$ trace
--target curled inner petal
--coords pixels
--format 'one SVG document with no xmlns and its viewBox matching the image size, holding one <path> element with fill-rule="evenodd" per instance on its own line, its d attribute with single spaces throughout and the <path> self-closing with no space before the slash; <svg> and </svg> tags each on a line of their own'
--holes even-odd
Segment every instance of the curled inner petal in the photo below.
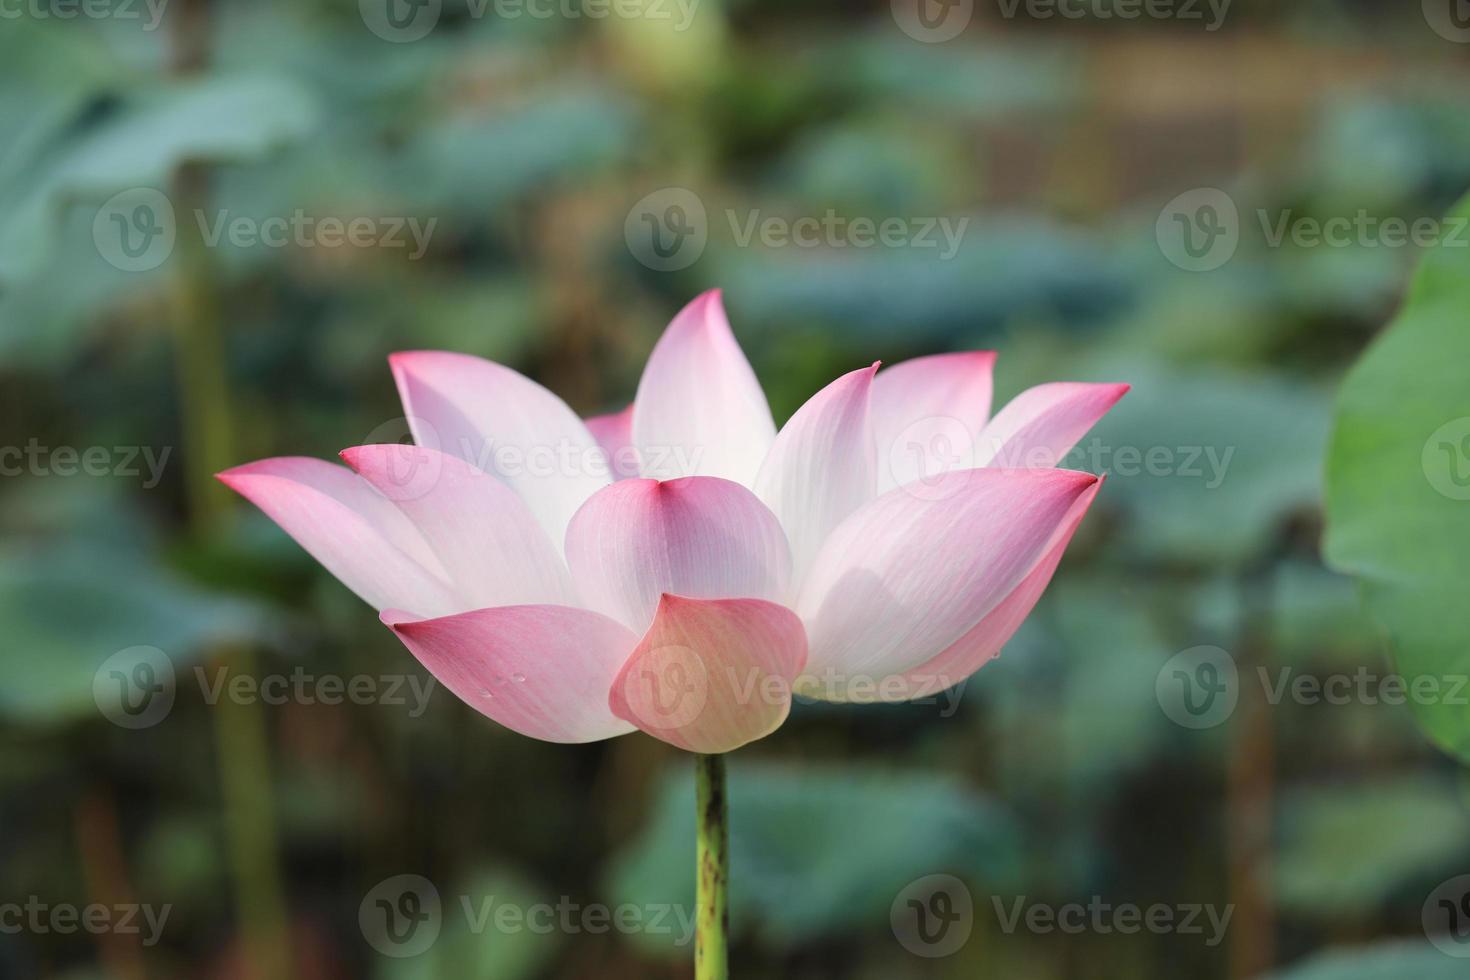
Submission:
<svg viewBox="0 0 1470 980">
<path fill-rule="evenodd" d="M 619 673 L 608 699 L 612 713 L 654 736 L 686 750 L 707 753 L 726 752 L 771 733 L 784 721 L 790 711 L 792 679 L 799 673 L 806 659 L 806 642 L 800 619 L 785 607 L 765 601 L 745 599 L 699 600 L 664 594 L 653 623 Z"/>
</svg>

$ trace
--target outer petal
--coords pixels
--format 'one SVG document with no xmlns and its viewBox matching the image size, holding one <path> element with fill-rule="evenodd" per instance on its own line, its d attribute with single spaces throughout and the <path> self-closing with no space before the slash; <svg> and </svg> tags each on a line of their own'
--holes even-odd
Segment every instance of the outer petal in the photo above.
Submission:
<svg viewBox="0 0 1470 980">
<path fill-rule="evenodd" d="M 959 684 L 996 656 L 1030 614 L 1049 583 L 1066 549 L 1104 481 L 1100 479 L 1075 502 L 1043 558 L 1011 594 L 963 637 L 931 660 L 909 671 L 905 677 L 905 691 L 892 693 L 883 700 L 908 700 L 931 695 Z"/>
<path fill-rule="evenodd" d="M 966 634 L 1001 603 L 1037 565 L 1074 505 L 1098 480 L 1090 474 L 1051 469 L 1023 470 L 992 469 L 966 472 L 966 479 L 946 499 L 928 500 L 902 489 L 892 491 L 855 513 L 836 530 L 824 546 L 804 584 L 796 608 L 806 623 L 811 647 L 809 668 L 798 689 L 832 700 L 845 700 L 935 657 Z"/>
<path fill-rule="evenodd" d="M 546 741 L 569 743 L 594 741 L 629 732 L 634 727 L 614 717 L 607 706 L 607 692 L 638 638 L 624 627 L 591 611 L 552 605 L 523 605 L 478 610 L 440 618 L 422 620 L 390 610 L 381 617 L 425 667 L 456 696 L 497 722 L 521 734 Z"/>
<path fill-rule="evenodd" d="M 756 598 L 784 601 L 789 587 L 791 560 L 789 548 L 776 517 L 748 490 L 732 482 L 707 476 L 662 482 L 644 479 L 620 481 L 600 491 L 575 515 L 567 532 L 566 552 L 573 579 L 585 604 L 641 632 L 647 629 L 663 592 L 672 592 L 696 598 Z"/>
<path fill-rule="evenodd" d="M 453 456 L 426 447 L 388 444 L 356 447 L 342 451 L 343 460 L 410 519 L 436 553 L 467 608 L 543 603 L 576 604 L 565 561 L 519 496 L 498 479 Z"/>
<path fill-rule="evenodd" d="M 642 475 L 662 479 L 694 475 L 723 477 L 750 486 L 775 438 L 775 428 L 767 402 L 752 369 L 734 339 L 717 289 L 697 297 L 675 317 L 653 350 L 640 381 L 634 405 L 633 440 L 639 451 Z"/>
<path fill-rule="evenodd" d="M 801 670 L 806 658 L 806 640 L 799 618 L 787 608 L 770 602 L 748 599 L 700 600 L 664 595 L 652 625 L 622 669 L 608 696 L 612 712 L 654 736 L 691 752 L 723 753 L 770 734 L 783 723 L 790 710 L 792 681 Z"/>
<path fill-rule="evenodd" d="M 561 541 L 569 517 L 590 495 L 610 481 L 594 438 L 573 411 L 552 392 L 508 368 L 474 356 L 436 351 L 394 353 L 389 359 L 415 442 L 462 458 L 484 471 L 494 473 L 518 492 L 554 541 Z"/>
<path fill-rule="evenodd" d="M 442 615 L 464 607 L 451 588 L 436 556 L 410 521 L 398 509 L 345 467 L 306 457 L 278 457 L 240 466 L 216 475 L 218 479 L 254 503 L 351 590 L 376 608 L 405 607 L 424 615 Z"/>
<path fill-rule="evenodd" d="M 620 412 L 591 417 L 585 420 L 586 426 L 608 458 L 610 471 L 615 479 L 624 479 L 638 476 L 638 461 L 632 438 L 632 422 L 634 405 L 630 404 Z"/>
<path fill-rule="evenodd" d="M 877 368 L 877 364 L 839 377 L 807 401 L 781 429 L 755 483 L 756 493 L 780 519 L 792 548 L 795 575 L 798 582 L 830 531 L 857 508 L 875 496 L 875 449 L 869 421 L 869 395 Z"/>
<path fill-rule="evenodd" d="M 992 397 L 992 373 L 996 354 L 988 350 L 927 356 L 902 362 L 880 371 L 873 386 L 871 414 L 878 454 L 878 490 L 879 494 L 943 470 L 966 469 L 979 465 L 974 461 L 974 441 L 988 421 Z"/>
<path fill-rule="evenodd" d="M 1023 391 L 1004 407 L 984 429 L 978 440 L 976 466 L 990 465 L 1010 468 L 1055 467 L 1088 431 L 1131 388 L 1126 384 L 1092 384 L 1060 382 L 1040 385 Z"/>
</svg>

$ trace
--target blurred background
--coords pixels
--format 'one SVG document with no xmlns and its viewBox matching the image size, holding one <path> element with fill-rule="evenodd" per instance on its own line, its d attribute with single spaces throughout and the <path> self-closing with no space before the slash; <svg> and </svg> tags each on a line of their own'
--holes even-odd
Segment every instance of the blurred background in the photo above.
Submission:
<svg viewBox="0 0 1470 980">
<path fill-rule="evenodd" d="M 318 455 L 406 433 L 384 357 L 395 349 L 452 348 L 514 365 L 587 414 L 623 408 L 669 316 L 701 290 L 717 285 L 779 422 L 838 372 L 941 350 L 997 349 L 997 403 L 1041 380 L 1128 380 L 1134 390 L 1063 464 L 1111 475 L 1039 609 L 997 662 L 931 702 L 878 708 L 798 704 L 785 728 L 732 759 L 734 975 L 803 978 L 1462 977 L 1454 878 L 1470 867 L 1470 810 L 1457 767 L 1417 727 L 1355 586 L 1321 559 L 1323 475 L 1338 382 L 1395 311 L 1427 246 L 1470 234 L 1442 216 L 1470 185 L 1470 18 L 1462 2 L 1013 0 L 779 4 L 770 0 L 253 0 L 10 0 L 0 5 L 0 581 L 6 675 L 0 696 L 0 977 L 426 980 L 692 976 L 693 808 L 689 758 L 643 735 L 574 748 L 514 736 L 437 688 L 371 611 L 211 474 L 266 455 Z M 920 905 L 944 928 L 913 928 Z"/>
</svg>

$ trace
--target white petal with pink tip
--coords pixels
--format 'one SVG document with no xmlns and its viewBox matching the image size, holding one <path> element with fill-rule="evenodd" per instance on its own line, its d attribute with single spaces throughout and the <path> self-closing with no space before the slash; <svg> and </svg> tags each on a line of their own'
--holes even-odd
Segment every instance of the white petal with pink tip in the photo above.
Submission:
<svg viewBox="0 0 1470 980">
<path fill-rule="evenodd" d="M 791 568 L 790 550 L 777 519 L 748 489 L 730 481 L 707 476 L 659 482 L 645 479 L 623 480 L 599 491 L 574 517 L 567 533 L 566 554 L 575 584 L 584 603 L 642 633 L 648 626 L 663 593 L 671 592 L 694 598 L 758 598 L 784 602 L 788 596 Z"/>
<path fill-rule="evenodd" d="M 1127 384 L 1096 384 L 1059 382 L 1040 385 L 1021 392 L 995 416 L 980 434 L 975 465 L 1014 468 L 1057 467 L 1064 457 L 1129 389 Z"/>
<path fill-rule="evenodd" d="M 590 495 L 610 481 L 599 446 L 579 417 L 555 394 L 509 368 L 474 356 L 438 351 L 396 353 L 389 359 L 415 443 L 454 455 L 502 479 L 521 496 L 553 541 L 561 541 L 569 518 Z"/>
<path fill-rule="evenodd" d="M 969 470 L 962 486 L 944 500 L 923 499 L 902 489 L 891 491 L 852 515 L 828 538 L 803 586 L 795 606 L 806 624 L 810 645 L 808 673 L 799 688 L 826 699 L 847 700 L 856 686 L 870 687 L 932 659 L 967 633 L 1010 594 L 1041 559 L 1075 502 L 1097 482 L 1094 476 L 1069 470 Z"/>
<path fill-rule="evenodd" d="M 975 460 L 975 441 L 988 421 L 992 395 L 992 372 L 996 354 L 986 350 L 919 357 L 887 367 L 878 373 L 872 391 L 872 421 L 877 451 L 879 493 L 922 479 L 934 480 L 943 472 L 980 466 Z"/>
<path fill-rule="evenodd" d="M 1011 593 L 976 626 L 940 654 L 908 672 L 902 692 L 886 700 L 907 700 L 930 696 L 964 681 L 997 655 L 1029 615 L 1048 585 L 1068 546 L 1103 482 L 1099 480 L 1076 501 L 1041 561 Z"/>
<path fill-rule="evenodd" d="M 438 557 L 468 609 L 537 603 L 574 604 L 575 598 L 564 560 L 518 495 L 504 483 L 459 458 L 424 447 L 390 444 L 355 447 L 342 452 L 343 460 L 402 511 L 411 520 Z"/>
<path fill-rule="evenodd" d="M 877 365 L 840 376 L 806 402 L 781 429 L 755 483 L 756 493 L 780 519 L 792 548 L 795 578 L 798 583 L 828 534 L 853 511 L 875 496 L 876 464 L 873 437 L 869 421 L 869 395 Z"/>
<path fill-rule="evenodd" d="M 240 466 L 217 475 L 221 481 L 254 503 L 346 586 L 377 609 L 401 606 L 423 615 L 440 615 L 462 609 L 462 603 L 434 552 L 411 521 L 389 501 L 346 467 L 311 458 L 278 457 Z"/>
<path fill-rule="evenodd" d="M 819 391 L 777 433 L 764 395 L 727 322 L 718 290 L 697 297 L 674 318 L 652 352 L 629 408 L 583 421 L 556 395 L 511 369 L 468 355 L 430 351 L 395 354 L 389 360 L 417 446 L 369 445 L 343 451 L 352 469 L 304 458 L 267 459 L 220 474 L 368 603 L 440 682 L 477 710 L 523 735 L 554 742 L 585 742 L 641 729 L 689 752 L 724 752 L 769 734 L 788 717 L 793 691 L 833 701 L 901 700 L 927 696 L 961 681 L 995 656 L 1038 602 L 1101 484 L 1090 474 L 1052 469 L 1127 390 L 1127 385 L 1058 383 L 1032 387 L 990 419 L 993 352 L 944 354 L 850 372 Z"/>
<path fill-rule="evenodd" d="M 593 741 L 630 732 L 634 726 L 612 715 L 606 694 L 637 641 L 636 635 L 607 618 L 585 610 L 553 605 L 522 605 L 479 610 L 433 619 L 420 619 L 395 611 L 384 612 L 382 619 L 439 681 L 460 699 L 506 727 L 527 736 L 553 742 L 575 743 Z"/>
<path fill-rule="evenodd" d="M 764 393 L 732 333 L 717 289 L 698 296 L 675 317 L 652 352 L 641 378 L 634 403 L 632 435 L 639 454 L 642 476 L 662 479 L 699 475 L 721 477 L 750 486 L 775 438 L 775 427 Z"/>
</svg>

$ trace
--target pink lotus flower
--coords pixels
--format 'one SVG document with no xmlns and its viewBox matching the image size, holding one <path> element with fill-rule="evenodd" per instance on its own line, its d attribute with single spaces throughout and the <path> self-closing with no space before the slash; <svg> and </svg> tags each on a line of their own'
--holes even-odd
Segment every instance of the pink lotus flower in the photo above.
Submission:
<svg viewBox="0 0 1470 980">
<path fill-rule="evenodd" d="M 1127 385 L 1047 384 L 1026 391 L 990 418 L 992 352 L 945 354 L 848 372 L 812 397 L 778 433 L 758 381 L 732 335 L 717 290 L 681 310 L 654 349 L 628 410 L 583 421 L 553 393 L 510 369 L 475 357 L 427 350 L 389 357 L 416 445 L 363 445 L 341 453 L 348 468 L 300 456 L 268 459 L 221 473 L 219 478 L 258 506 L 370 605 L 434 676 L 464 701 L 509 729 L 550 742 L 586 742 L 641 730 L 693 752 L 719 753 L 770 734 L 786 719 L 794 693 L 835 701 L 894 701 L 926 696 L 960 682 L 995 656 L 1035 605 L 1099 487 L 1099 478 L 1054 465 L 1127 390 Z"/>
</svg>

